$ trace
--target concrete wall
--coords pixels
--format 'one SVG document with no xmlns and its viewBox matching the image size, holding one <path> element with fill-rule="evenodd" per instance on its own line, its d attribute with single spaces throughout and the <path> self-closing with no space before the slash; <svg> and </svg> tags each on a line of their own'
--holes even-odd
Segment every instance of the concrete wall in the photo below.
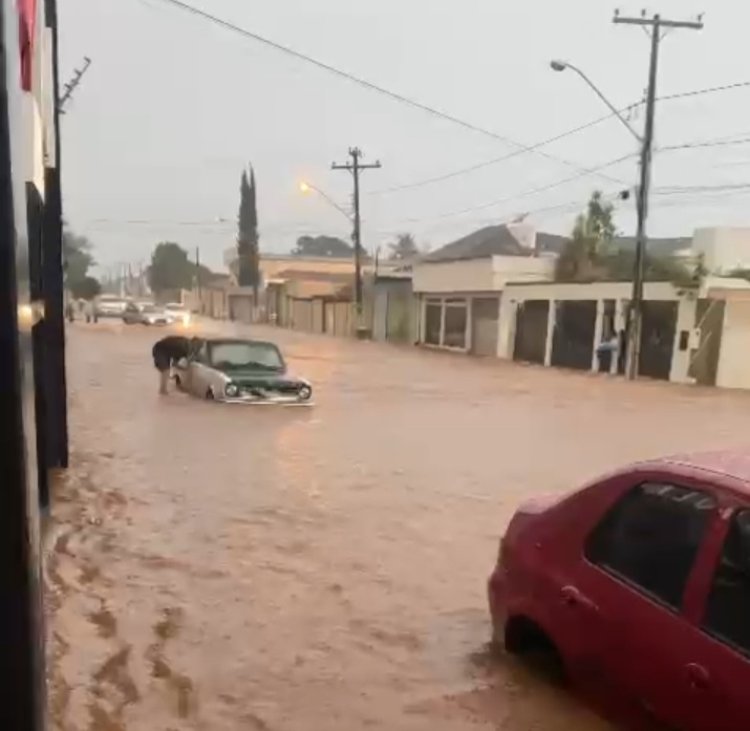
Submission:
<svg viewBox="0 0 750 731">
<path fill-rule="evenodd" d="M 727 273 L 734 269 L 741 268 L 750 269 L 750 227 L 716 227 L 696 229 L 693 236 L 692 248 L 695 253 L 702 253 L 704 257 L 704 263 L 709 271 L 719 273 Z"/>
<path fill-rule="evenodd" d="M 632 293 L 632 284 L 628 282 L 602 282 L 598 283 L 570 283 L 508 284 L 503 291 L 500 310 L 498 349 L 499 357 L 509 359 L 513 357 L 518 304 L 522 302 L 548 300 L 552 303 L 560 300 L 597 301 L 597 316 L 594 333 L 596 340 L 600 337 L 605 300 L 615 300 L 615 329 L 619 331 L 625 327 L 625 312 Z M 676 382 L 693 382 L 688 375 L 692 351 L 690 347 L 684 350 L 679 349 L 681 331 L 692 333 L 696 322 L 696 298 L 685 292 L 678 290 L 670 283 L 652 282 L 644 285 L 644 299 L 648 301 L 678 301 L 678 308 L 669 380 Z M 547 352 L 545 358 L 545 365 L 551 365 L 551 341 L 555 323 L 555 307 L 550 305 L 549 311 Z M 594 358 L 592 369 L 597 365 Z"/>
<path fill-rule="evenodd" d="M 384 278 L 375 280 L 372 289 L 372 336 L 374 340 L 383 341 L 389 340 L 395 342 L 415 342 L 417 330 L 417 318 L 411 279 Z"/>
<path fill-rule="evenodd" d="M 723 331 L 720 350 L 716 385 L 729 388 L 750 388 L 750 299 L 726 300 Z"/>
<path fill-rule="evenodd" d="M 354 259 L 318 257 L 300 257 L 289 255 L 273 255 L 260 252 L 259 268 L 265 280 L 275 278 L 279 273 L 288 270 L 333 273 L 354 273 Z M 234 247 L 224 251 L 224 262 L 227 267 L 231 266 L 237 259 L 237 251 Z M 370 267 L 370 262 L 363 262 L 363 269 Z"/>
<path fill-rule="evenodd" d="M 426 262 L 415 265 L 413 271 L 413 287 L 415 292 L 437 294 L 500 291 L 508 282 L 545 281 L 551 280 L 554 270 L 554 259 L 547 257 L 494 256 L 486 258 L 443 262 Z"/>
<path fill-rule="evenodd" d="M 493 262 L 491 258 L 460 261 L 427 263 L 417 264 L 413 270 L 413 287 L 415 292 L 433 293 L 437 294 L 470 292 L 475 291 L 492 291 L 495 287 L 495 282 Z"/>
</svg>

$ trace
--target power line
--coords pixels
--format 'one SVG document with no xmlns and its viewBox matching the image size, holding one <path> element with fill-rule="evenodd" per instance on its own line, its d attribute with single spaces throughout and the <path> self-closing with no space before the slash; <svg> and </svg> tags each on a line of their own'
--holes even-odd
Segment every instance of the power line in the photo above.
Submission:
<svg viewBox="0 0 750 731">
<path fill-rule="evenodd" d="M 437 176 L 431 177 L 408 183 L 368 192 L 367 195 L 382 195 L 416 188 L 454 178 L 507 160 L 524 153 L 527 150 L 517 150 L 505 155 L 493 158 Z M 661 96 L 657 97 L 657 101 L 669 101 L 714 93 L 746 87 L 750 87 L 750 81 L 744 81 Z M 615 113 L 609 113 L 564 132 L 529 146 L 529 150 L 535 150 L 595 126 L 613 117 Z M 636 109 L 644 103 L 640 101 L 618 109 L 620 113 Z"/>
<path fill-rule="evenodd" d="M 532 151 L 536 151 L 540 148 L 571 135 L 594 126 L 610 118 L 614 115 L 610 113 L 604 116 L 552 137 L 534 144 L 525 149 L 516 150 L 499 157 L 494 158 L 441 175 L 389 188 L 368 192 L 367 195 L 380 195 L 414 188 L 439 182 L 493 165 Z"/>
<path fill-rule="evenodd" d="M 396 92 L 390 90 L 282 44 L 179 0 L 157 0 L 162 3 L 176 8 L 276 50 L 375 92 L 469 130 L 495 139 L 526 152 L 531 152 L 577 170 L 583 170 L 582 166 L 560 157 L 545 152 L 512 139 Z M 604 175 L 600 176 L 614 182 L 623 182 Z M 588 174 L 596 170 L 586 170 Z"/>
<path fill-rule="evenodd" d="M 698 193 L 729 192 L 750 189 L 750 183 L 745 182 L 743 183 L 696 186 L 667 186 L 658 188 L 655 192 L 661 195 L 677 195 Z"/>
<path fill-rule="evenodd" d="M 735 139 L 717 139 L 667 146 L 658 148 L 661 151 L 673 151 L 689 149 L 711 148 L 744 144 L 750 143 L 750 137 L 743 137 Z"/>
<path fill-rule="evenodd" d="M 485 203 L 446 213 L 434 217 L 411 219 L 404 219 L 404 222 L 419 222 L 427 220 L 435 220 L 457 216 L 484 209 L 515 200 L 538 193 L 550 190 L 588 175 L 589 171 L 581 171 L 580 173 L 545 185 L 532 188 L 517 194 L 490 201 Z M 594 169 L 598 171 L 615 165 L 626 160 L 637 157 L 639 153 L 630 153 L 596 166 Z"/>
<path fill-rule="evenodd" d="M 743 81 L 734 83 L 690 91 L 665 95 L 657 97 L 657 101 L 665 101 L 685 98 L 718 92 L 737 89 L 737 88 L 750 87 L 750 81 Z"/>
</svg>

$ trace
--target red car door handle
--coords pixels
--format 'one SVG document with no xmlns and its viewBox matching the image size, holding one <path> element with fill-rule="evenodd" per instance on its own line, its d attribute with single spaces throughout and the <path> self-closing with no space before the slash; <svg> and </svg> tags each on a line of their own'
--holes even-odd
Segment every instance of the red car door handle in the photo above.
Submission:
<svg viewBox="0 0 750 731">
<path fill-rule="evenodd" d="M 596 611 L 597 607 L 592 601 L 582 594 L 580 590 L 576 587 L 568 584 L 561 589 L 562 602 L 571 607 L 583 607 L 591 610 Z"/>
<path fill-rule="evenodd" d="M 703 690 L 709 688 L 710 684 L 710 676 L 705 667 L 695 663 L 691 663 L 686 666 L 688 681 L 691 687 L 696 690 Z"/>
</svg>

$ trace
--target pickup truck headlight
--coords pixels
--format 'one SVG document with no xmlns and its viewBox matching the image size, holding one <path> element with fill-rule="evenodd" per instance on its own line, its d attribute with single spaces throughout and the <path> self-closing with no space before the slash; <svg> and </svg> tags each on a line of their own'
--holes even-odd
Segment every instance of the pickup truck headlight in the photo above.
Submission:
<svg viewBox="0 0 750 731">
<path fill-rule="evenodd" d="M 231 383 L 226 384 L 225 389 L 225 393 L 227 397 L 233 398 L 239 396 L 239 388 L 236 384 L 229 382 Z"/>
<path fill-rule="evenodd" d="M 312 394 L 312 390 L 310 386 L 304 385 L 299 388 L 298 393 L 298 399 L 305 401 L 310 399 Z"/>
</svg>

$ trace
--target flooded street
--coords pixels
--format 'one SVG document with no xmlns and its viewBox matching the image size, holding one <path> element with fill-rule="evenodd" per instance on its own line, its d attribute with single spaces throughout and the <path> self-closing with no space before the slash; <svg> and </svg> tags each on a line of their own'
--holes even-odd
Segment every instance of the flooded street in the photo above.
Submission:
<svg viewBox="0 0 750 731">
<path fill-rule="evenodd" d="M 495 560 L 498 539 L 519 500 L 536 493 L 567 488 L 622 462 L 667 452 L 740 444 L 750 428 L 750 395 L 647 383 L 634 385 L 595 376 L 258 328 L 253 333 L 279 342 L 295 372 L 314 382 L 316 407 L 308 409 L 245 408 L 207 403 L 177 393 L 160 399 L 150 353 L 155 331 L 104 321 L 97 326 L 72 325 L 68 340 L 72 467 L 57 489 L 48 544 L 50 711 L 54 731 L 304 731 L 498 729 L 505 731 L 592 731 L 609 728 L 571 698 L 554 690 L 511 659 L 490 657 L 485 582 Z"/>
</svg>

